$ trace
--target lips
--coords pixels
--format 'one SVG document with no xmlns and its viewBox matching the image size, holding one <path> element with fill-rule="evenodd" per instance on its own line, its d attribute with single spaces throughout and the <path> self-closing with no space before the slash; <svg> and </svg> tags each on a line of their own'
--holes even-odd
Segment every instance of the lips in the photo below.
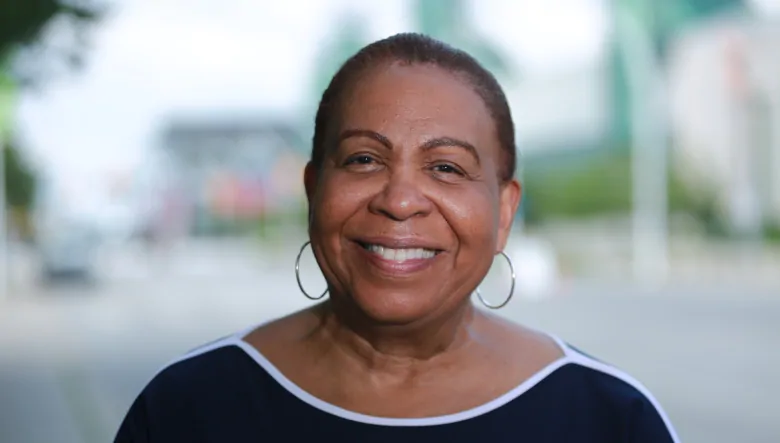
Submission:
<svg viewBox="0 0 780 443">
<path fill-rule="evenodd" d="M 443 250 L 431 243 L 414 238 L 386 238 L 364 238 L 355 241 L 365 255 L 368 262 L 385 273 L 396 274 L 405 274 L 417 272 L 428 267 Z"/>
</svg>

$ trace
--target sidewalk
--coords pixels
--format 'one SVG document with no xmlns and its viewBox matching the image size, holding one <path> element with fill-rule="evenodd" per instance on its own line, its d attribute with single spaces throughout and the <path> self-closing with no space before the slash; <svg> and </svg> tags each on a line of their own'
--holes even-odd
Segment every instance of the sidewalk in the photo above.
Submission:
<svg viewBox="0 0 780 443">
<path fill-rule="evenodd" d="M 741 285 L 771 287 L 777 289 L 780 296 L 780 245 L 742 243 L 707 239 L 691 235 L 674 235 L 669 240 L 668 248 L 669 258 L 667 284 L 674 285 L 704 284 L 713 286 L 724 285 L 736 286 Z M 587 224 L 582 223 L 551 226 L 535 231 L 530 234 L 548 240 L 558 254 L 562 276 L 567 279 L 584 279 L 626 282 L 632 280 L 632 241 L 629 230 L 623 225 L 612 226 L 602 223 Z"/>
</svg>

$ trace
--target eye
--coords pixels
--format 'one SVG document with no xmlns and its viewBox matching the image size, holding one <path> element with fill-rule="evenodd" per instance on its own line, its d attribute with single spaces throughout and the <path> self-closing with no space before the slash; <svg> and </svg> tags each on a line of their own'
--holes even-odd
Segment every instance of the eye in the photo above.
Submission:
<svg viewBox="0 0 780 443">
<path fill-rule="evenodd" d="M 374 158 L 369 155 L 365 154 L 358 154 L 348 158 L 345 163 L 345 165 L 369 165 L 375 162 Z"/>
<path fill-rule="evenodd" d="M 448 174 L 452 174 L 463 175 L 463 173 L 460 169 L 450 164 L 445 163 L 441 164 L 433 165 L 433 171 Z"/>
</svg>

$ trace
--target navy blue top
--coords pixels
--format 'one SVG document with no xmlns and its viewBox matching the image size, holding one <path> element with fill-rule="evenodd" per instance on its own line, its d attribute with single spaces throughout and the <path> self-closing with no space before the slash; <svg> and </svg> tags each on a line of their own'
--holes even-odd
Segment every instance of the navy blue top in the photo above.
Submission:
<svg viewBox="0 0 780 443">
<path fill-rule="evenodd" d="M 169 365 L 156 375 L 133 403 L 115 438 L 116 443 L 163 443 L 320 442 L 324 441 L 374 443 L 454 442 L 605 443 L 679 443 L 678 439 L 666 415 L 651 394 L 630 376 L 608 365 L 593 359 L 560 341 L 565 355 L 504 395 L 481 406 L 454 414 L 436 417 L 407 419 L 374 417 L 342 409 L 312 396 L 290 381 L 240 335 L 234 335 L 198 349 Z"/>
</svg>

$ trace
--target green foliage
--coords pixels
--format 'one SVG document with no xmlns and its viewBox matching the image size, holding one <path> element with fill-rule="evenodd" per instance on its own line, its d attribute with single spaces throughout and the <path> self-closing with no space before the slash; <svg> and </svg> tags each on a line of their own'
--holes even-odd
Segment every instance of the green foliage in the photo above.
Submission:
<svg viewBox="0 0 780 443">
<path fill-rule="evenodd" d="M 255 223 L 257 236 L 261 239 L 267 242 L 272 242 L 276 240 L 282 240 L 285 234 L 291 230 L 298 230 L 305 232 L 307 225 L 308 207 L 306 202 L 302 201 L 300 206 L 294 206 L 286 210 L 267 214 Z"/>
<path fill-rule="evenodd" d="M 7 206 L 24 210 L 28 210 L 33 206 L 36 190 L 36 179 L 35 175 L 22 158 L 18 150 L 15 145 L 8 143 L 2 151 L 3 156 L 4 174 L 5 181 L 4 185 L 6 202 Z"/>
<path fill-rule="evenodd" d="M 588 159 L 579 164 L 571 164 L 556 168 L 548 168 L 535 171 L 532 162 L 524 175 L 525 200 L 524 207 L 526 221 L 531 224 L 539 223 L 556 218 L 576 218 L 619 213 L 628 213 L 632 206 L 631 160 L 628 154 L 622 152 L 608 152 Z M 707 208 L 706 201 L 693 195 L 684 185 L 671 167 L 668 187 L 669 211 L 683 211 L 691 213 L 698 217 L 706 217 Z"/>
<path fill-rule="evenodd" d="M 54 18 L 61 15 L 67 16 L 82 22 L 90 21 L 97 17 L 97 11 L 95 7 L 86 7 L 77 5 L 73 2 L 68 2 L 61 0 L 0 0 L 0 56 L 6 56 L 11 49 L 18 45 L 28 45 L 37 41 L 44 27 Z"/>
<path fill-rule="evenodd" d="M 764 236 L 765 240 L 772 243 L 776 243 L 780 244 L 780 221 L 775 223 L 771 224 L 764 229 Z"/>
<path fill-rule="evenodd" d="M 591 161 L 587 167 L 579 168 L 568 167 L 552 168 L 540 173 L 534 173 L 533 169 L 525 173 L 524 181 L 526 201 L 526 219 L 529 223 L 538 222 L 557 217 L 573 218 L 603 213 L 626 211 L 630 206 L 630 173 L 623 158 L 607 158 Z"/>
<path fill-rule="evenodd" d="M 315 98 L 314 103 L 318 102 L 331 80 L 331 79 L 345 61 L 369 42 L 365 23 L 357 17 L 348 14 L 341 17 L 340 22 L 337 28 L 339 32 L 321 50 L 317 65 L 317 70 L 315 74 L 314 89 Z"/>
<path fill-rule="evenodd" d="M 78 37 L 85 24 L 94 22 L 101 15 L 96 6 L 82 2 L 62 0 L 0 0 L 0 67 L 5 71 L 13 57 L 21 53 L 36 54 L 30 50 L 42 45 L 42 35 L 51 21 L 60 18 L 67 19 Z M 6 205 L 10 207 L 16 219 L 26 220 L 33 205 L 36 193 L 36 177 L 34 173 L 23 160 L 16 145 L 8 142 L 2 149 L 4 174 L 4 183 L 0 183 L 5 194 Z M 29 63 L 35 57 L 28 57 L 26 68 L 15 72 L 14 82 L 25 86 L 33 84 L 41 80 L 41 73 L 37 66 L 31 70 L 36 63 Z M 46 53 L 46 57 L 53 55 L 62 56 L 72 65 L 78 65 L 81 60 L 81 48 L 56 47 L 56 54 Z M 8 122 L 1 121 L 0 128 L 4 127 Z M 4 119 L 8 116 L 0 116 Z"/>
<path fill-rule="evenodd" d="M 10 57 L 17 54 L 19 49 L 31 49 L 42 44 L 41 37 L 48 24 L 59 18 L 65 19 L 72 28 L 78 40 L 83 41 L 83 31 L 87 24 L 93 23 L 102 13 L 96 4 L 85 1 L 51 0 L 0 0 L 0 63 L 7 62 Z M 81 47 L 71 48 L 58 46 L 52 49 L 57 51 L 56 55 L 64 57 L 71 65 L 80 65 L 83 51 Z M 24 84 L 40 80 L 39 63 L 33 63 L 35 69 L 28 63 L 25 69 L 18 73 L 20 82 Z M 49 51 L 44 57 L 49 57 L 53 55 Z M 26 51 L 32 55 L 36 51 Z"/>
</svg>

